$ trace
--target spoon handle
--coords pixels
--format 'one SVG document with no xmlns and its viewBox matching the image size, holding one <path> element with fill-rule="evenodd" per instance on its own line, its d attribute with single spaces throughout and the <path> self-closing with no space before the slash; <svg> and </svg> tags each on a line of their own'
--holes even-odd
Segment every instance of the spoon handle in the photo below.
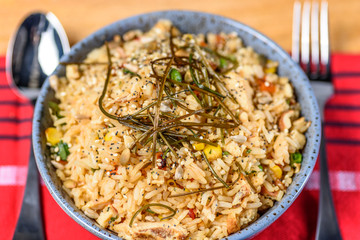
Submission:
<svg viewBox="0 0 360 240">
<path fill-rule="evenodd" d="M 16 227 L 13 239 L 18 240 L 26 239 L 27 240 L 44 240 L 44 232 L 42 220 L 41 207 L 40 203 L 39 182 L 39 174 L 36 165 L 35 158 L 31 142 L 30 156 L 28 169 L 28 173 L 26 182 L 25 191 L 20 214 Z"/>
</svg>

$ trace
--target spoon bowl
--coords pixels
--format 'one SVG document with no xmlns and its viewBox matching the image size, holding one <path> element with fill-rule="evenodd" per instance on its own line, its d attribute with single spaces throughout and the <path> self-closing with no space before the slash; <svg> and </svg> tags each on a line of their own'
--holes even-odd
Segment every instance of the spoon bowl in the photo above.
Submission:
<svg viewBox="0 0 360 240">
<path fill-rule="evenodd" d="M 7 77 L 9 84 L 17 87 L 24 96 L 33 101 L 38 95 L 39 91 L 47 76 L 49 76 L 57 66 L 62 55 L 70 51 L 70 46 L 66 34 L 58 19 L 50 12 L 45 14 L 43 13 L 37 12 L 29 15 L 20 25 L 14 36 L 10 41 L 6 57 L 6 63 Z"/>
</svg>

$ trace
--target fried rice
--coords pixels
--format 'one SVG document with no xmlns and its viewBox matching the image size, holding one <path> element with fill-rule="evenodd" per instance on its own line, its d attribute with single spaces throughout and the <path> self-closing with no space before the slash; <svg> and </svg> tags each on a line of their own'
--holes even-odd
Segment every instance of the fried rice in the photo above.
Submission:
<svg viewBox="0 0 360 240">
<path fill-rule="evenodd" d="M 132 30 L 97 49 L 91 51 L 83 62 L 66 64 L 66 76 L 51 76 L 50 81 L 57 100 L 49 103 L 54 125 L 45 131 L 51 155 L 50 160 L 63 184 L 63 188 L 73 199 L 77 207 L 103 227 L 112 230 L 125 239 L 220 239 L 240 230 L 253 222 L 283 197 L 294 176 L 300 169 L 302 158 L 301 152 L 306 143 L 305 132 L 311 124 L 300 115 L 300 106 L 296 101 L 293 88 L 288 78 L 276 75 L 278 63 L 258 54 L 250 47 L 246 47 L 236 33 L 181 34 L 170 21 L 161 20 L 147 32 Z"/>
</svg>

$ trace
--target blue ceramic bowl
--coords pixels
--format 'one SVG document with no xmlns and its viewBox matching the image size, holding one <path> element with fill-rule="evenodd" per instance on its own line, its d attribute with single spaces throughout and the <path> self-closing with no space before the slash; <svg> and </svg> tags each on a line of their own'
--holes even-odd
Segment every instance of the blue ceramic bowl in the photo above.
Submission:
<svg viewBox="0 0 360 240">
<path fill-rule="evenodd" d="M 257 52 L 279 62 L 278 72 L 280 76 L 285 76 L 289 78 L 294 86 L 297 98 L 302 108 L 302 115 L 313 123 L 306 133 L 307 141 L 303 154 L 303 164 L 299 173 L 297 173 L 282 200 L 276 204 L 252 224 L 238 232 L 231 235 L 227 239 L 246 239 L 259 233 L 271 224 L 286 211 L 300 193 L 310 176 L 316 161 L 320 142 L 321 130 L 320 117 L 317 103 L 308 79 L 299 67 L 282 48 L 264 35 L 245 25 L 236 21 L 220 16 L 207 13 L 186 11 L 162 11 L 139 15 L 118 21 L 99 30 L 72 47 L 70 53 L 62 58 L 61 62 L 77 62 L 83 60 L 91 50 L 104 44 L 104 40 L 111 40 L 115 34 L 123 34 L 129 30 L 136 29 L 148 30 L 160 19 L 170 19 L 183 33 L 230 32 L 235 31 L 247 46 L 251 46 Z M 77 208 L 72 200 L 62 188 L 60 179 L 56 176 L 54 167 L 51 165 L 45 137 L 44 130 L 52 125 L 47 102 L 54 99 L 54 91 L 50 88 L 48 79 L 43 86 L 35 108 L 33 124 L 33 144 L 38 168 L 49 191 L 60 206 L 69 216 L 86 229 L 97 236 L 104 239 L 120 239 L 116 234 L 99 226 L 96 222 L 86 216 Z M 60 76 L 64 75 L 66 69 L 61 65 L 53 72 Z"/>
</svg>

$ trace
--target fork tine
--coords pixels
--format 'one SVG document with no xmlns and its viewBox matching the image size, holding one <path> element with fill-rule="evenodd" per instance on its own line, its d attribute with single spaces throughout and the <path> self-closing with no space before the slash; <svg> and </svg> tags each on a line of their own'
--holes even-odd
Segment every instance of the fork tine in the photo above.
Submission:
<svg viewBox="0 0 360 240">
<path fill-rule="evenodd" d="M 313 1 L 315 2 L 312 2 L 311 17 L 311 69 L 310 67 L 311 74 L 311 78 L 316 79 L 320 78 L 319 77 L 319 68 L 320 70 L 319 61 L 320 58 L 319 53 L 320 55 L 319 48 L 319 6 L 318 2 Z"/>
<path fill-rule="evenodd" d="M 310 43 L 310 2 L 306 1 L 303 6 L 302 16 L 301 29 L 301 62 L 306 73 L 310 72 L 309 71 Z"/>
<path fill-rule="evenodd" d="M 321 3 L 320 18 L 320 50 L 321 64 L 325 66 L 325 77 L 328 77 L 330 71 L 329 50 L 330 52 L 329 45 L 329 38 L 328 17 L 328 5 L 327 1 L 322 1 Z"/>
<path fill-rule="evenodd" d="M 293 28 L 292 37 L 292 58 L 295 62 L 299 63 L 300 61 L 300 35 L 301 15 L 301 3 L 298 1 L 297 0 L 294 4 L 293 11 L 293 23 L 292 30 Z"/>
</svg>

